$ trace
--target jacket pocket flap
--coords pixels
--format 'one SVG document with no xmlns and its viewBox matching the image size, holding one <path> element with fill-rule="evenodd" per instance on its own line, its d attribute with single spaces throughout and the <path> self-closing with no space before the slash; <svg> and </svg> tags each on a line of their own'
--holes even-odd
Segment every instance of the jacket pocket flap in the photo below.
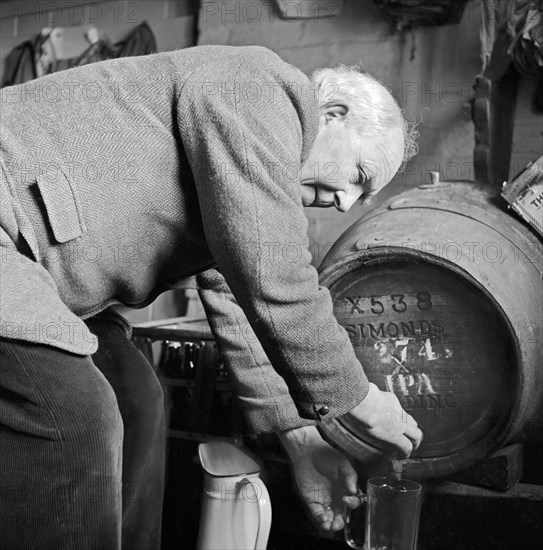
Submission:
<svg viewBox="0 0 543 550">
<path fill-rule="evenodd" d="M 47 213 L 48 218 L 55 238 L 60 244 L 77 238 L 83 234 L 84 226 L 80 205 L 74 189 L 71 183 L 61 170 L 38 175 L 37 182 Z"/>
</svg>

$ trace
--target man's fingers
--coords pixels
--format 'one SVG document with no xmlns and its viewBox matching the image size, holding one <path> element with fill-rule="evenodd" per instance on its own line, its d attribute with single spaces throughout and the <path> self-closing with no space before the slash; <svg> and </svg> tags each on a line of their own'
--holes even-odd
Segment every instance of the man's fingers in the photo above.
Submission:
<svg viewBox="0 0 543 550">
<path fill-rule="evenodd" d="M 413 450 L 413 445 L 409 439 L 403 435 L 394 440 L 394 444 L 396 448 L 397 455 L 399 459 L 403 459 L 408 458 Z"/>
<path fill-rule="evenodd" d="M 404 435 L 411 441 L 413 450 L 415 450 L 419 447 L 422 440 L 423 435 L 421 430 L 415 425 L 406 424 L 404 432 Z"/>
<path fill-rule="evenodd" d="M 309 503 L 308 508 L 311 514 L 315 520 L 319 523 L 321 528 L 325 531 L 329 531 L 331 527 L 334 516 L 334 512 L 331 507 L 325 507 L 320 503 Z"/>
<path fill-rule="evenodd" d="M 357 493 L 357 485 L 358 477 L 356 472 L 348 460 L 345 460 L 340 464 L 339 469 L 339 473 L 344 482 L 345 487 L 347 491 L 353 494 Z"/>
<path fill-rule="evenodd" d="M 331 531 L 333 532 L 338 531 L 343 529 L 345 525 L 343 515 L 340 513 L 336 513 L 333 521 L 331 527 Z"/>
<path fill-rule="evenodd" d="M 410 440 L 412 447 L 411 451 L 415 450 L 419 447 L 422 440 L 423 435 L 420 429 L 416 420 L 409 414 L 402 410 L 402 416 L 404 435 Z"/>
<path fill-rule="evenodd" d="M 368 393 L 365 399 L 345 416 L 345 426 L 362 439 L 380 449 L 396 452 L 399 459 L 407 458 L 420 446 L 423 434 L 414 418 L 403 409 L 397 396 L 393 392 L 380 391 L 375 384 L 370 383 Z"/>
<path fill-rule="evenodd" d="M 418 423 L 417 422 L 412 415 L 405 413 L 405 420 L 406 424 L 416 427 L 418 427 Z"/>
<path fill-rule="evenodd" d="M 338 531 L 344 528 L 343 507 L 343 502 L 338 502 L 334 503 L 330 506 L 324 506 L 320 503 L 315 502 L 311 503 L 308 503 L 308 508 L 315 521 L 319 524 L 319 528 L 324 532 L 332 531 L 333 532 Z M 352 497 L 354 502 L 348 507 L 354 509 L 360 505 L 360 500 L 356 497 Z"/>
<path fill-rule="evenodd" d="M 353 510 L 357 508 L 362 505 L 362 500 L 357 496 L 343 496 L 342 499 L 343 503 L 350 509 Z"/>
</svg>

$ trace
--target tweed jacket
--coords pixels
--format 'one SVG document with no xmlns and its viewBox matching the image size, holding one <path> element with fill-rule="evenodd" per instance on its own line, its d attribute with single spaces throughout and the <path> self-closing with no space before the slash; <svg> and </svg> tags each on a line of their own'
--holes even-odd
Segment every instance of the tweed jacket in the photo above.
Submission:
<svg viewBox="0 0 543 550">
<path fill-rule="evenodd" d="M 102 62 L 57 73 L 1 90 L 1 268 L 1 336 L 51 345 L 75 354 L 92 354 L 97 348 L 96 338 L 88 332 L 83 320 L 116 303 L 142 308 L 168 288 L 193 286 L 198 287 L 213 331 L 229 367 L 254 431 L 285 429 L 302 424 L 300 416 L 312 422 L 346 413 L 366 396 L 367 380 L 344 331 L 334 319 L 330 293 L 320 285 L 308 251 L 307 222 L 302 209 L 299 170 L 311 147 L 318 128 L 317 102 L 309 79 L 264 47 L 205 47 Z"/>
</svg>

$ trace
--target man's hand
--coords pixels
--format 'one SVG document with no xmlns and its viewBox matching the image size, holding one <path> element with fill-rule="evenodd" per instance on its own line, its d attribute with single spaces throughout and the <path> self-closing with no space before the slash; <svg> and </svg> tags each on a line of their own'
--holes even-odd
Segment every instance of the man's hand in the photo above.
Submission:
<svg viewBox="0 0 543 550">
<path fill-rule="evenodd" d="M 357 494 L 357 474 L 346 457 L 337 451 L 324 441 L 315 426 L 306 426 L 280 433 L 279 436 L 290 458 L 297 485 L 302 499 L 309 511 L 313 519 L 319 526 L 322 532 L 338 531 L 344 527 L 344 504 L 342 497 Z"/>
<path fill-rule="evenodd" d="M 396 459 L 408 458 L 412 451 L 418 448 L 422 439 L 422 433 L 413 417 L 403 410 L 396 395 L 392 393 L 380 391 L 375 384 L 370 383 L 368 395 L 361 403 L 341 418 L 341 422 L 354 433 L 359 435 L 361 439 L 390 454 L 395 453 Z"/>
</svg>

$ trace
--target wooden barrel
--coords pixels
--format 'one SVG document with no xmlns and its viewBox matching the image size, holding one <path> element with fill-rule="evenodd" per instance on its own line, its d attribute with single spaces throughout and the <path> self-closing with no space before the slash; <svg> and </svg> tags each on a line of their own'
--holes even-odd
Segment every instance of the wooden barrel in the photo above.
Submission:
<svg viewBox="0 0 543 550">
<path fill-rule="evenodd" d="M 407 463 L 406 475 L 421 478 L 439 477 L 459 471 L 502 446 L 532 418 L 541 402 L 543 375 L 541 332 L 543 296 L 541 243 L 531 231 L 498 206 L 485 189 L 472 183 L 443 182 L 406 191 L 366 214 L 341 236 L 324 259 L 320 269 L 321 283 L 330 289 L 334 303 L 335 316 L 348 333 L 356 353 L 370 380 L 382 390 L 395 392 L 404 408 L 417 420 L 424 433 L 423 443 Z M 324 427 L 324 435 L 354 458 L 359 457 L 365 445 L 338 420 Z"/>
</svg>

